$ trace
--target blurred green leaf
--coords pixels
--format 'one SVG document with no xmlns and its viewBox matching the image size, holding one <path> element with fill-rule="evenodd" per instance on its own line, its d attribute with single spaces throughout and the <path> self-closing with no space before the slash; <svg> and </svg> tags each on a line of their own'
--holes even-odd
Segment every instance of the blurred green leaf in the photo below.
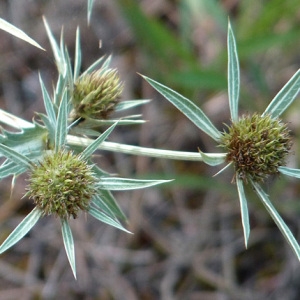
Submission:
<svg viewBox="0 0 300 300">
<path fill-rule="evenodd" d="M 296 28 L 286 32 L 278 34 L 279 33 L 274 33 L 270 32 L 264 35 L 257 35 L 239 39 L 239 58 L 245 58 L 251 55 L 268 50 L 275 47 L 282 47 L 286 48 L 291 46 L 294 43 L 298 43 L 300 34 L 300 28 Z"/>
<path fill-rule="evenodd" d="M 225 75 L 219 72 L 210 70 L 202 69 L 203 70 L 197 69 L 188 69 L 190 70 L 176 71 L 172 72 L 169 76 L 170 82 L 183 88 L 186 88 L 192 90 L 203 89 L 207 89 L 218 90 L 227 89 L 227 79 Z"/>
</svg>

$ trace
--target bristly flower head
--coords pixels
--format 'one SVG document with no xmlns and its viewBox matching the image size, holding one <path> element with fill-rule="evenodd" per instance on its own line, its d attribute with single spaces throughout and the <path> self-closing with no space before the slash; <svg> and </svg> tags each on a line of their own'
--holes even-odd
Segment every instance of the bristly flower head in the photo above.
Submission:
<svg viewBox="0 0 300 300">
<path fill-rule="evenodd" d="M 300 247 L 290 230 L 276 210 L 266 193 L 262 189 L 261 184 L 268 176 L 279 173 L 294 177 L 300 178 L 300 169 L 285 168 L 285 160 L 291 148 L 292 144 L 290 132 L 286 124 L 279 119 L 280 115 L 287 109 L 297 96 L 300 90 L 300 70 L 298 70 L 273 99 L 262 114 L 257 114 L 238 116 L 238 107 L 240 83 L 239 64 L 235 38 L 229 22 L 228 27 L 228 86 L 229 104 L 231 116 L 231 125 L 227 126 L 227 132 L 222 132 L 217 129 L 201 109 L 188 99 L 169 88 L 147 77 L 143 76 L 153 87 L 182 112 L 200 129 L 213 138 L 227 153 L 204 153 L 199 150 L 202 161 L 212 166 L 227 163 L 226 167 L 222 169 L 219 173 L 233 164 L 235 174 L 233 182 L 236 184 L 240 201 L 242 222 L 244 233 L 245 246 L 247 246 L 250 230 L 247 202 L 244 190 L 244 183 L 250 183 L 269 213 L 300 260 Z"/>
<path fill-rule="evenodd" d="M 285 165 L 285 159 L 291 148 L 292 143 L 289 130 L 286 124 L 282 123 L 278 118 L 273 119 L 270 115 L 261 116 L 256 113 L 251 116 L 247 115 L 242 116 L 239 120 L 228 127 L 228 131 L 223 134 L 220 145 L 227 152 L 226 159 L 226 163 L 233 163 L 236 172 L 239 178 L 246 182 L 249 178 L 256 182 L 262 182 L 271 175 L 279 173 L 278 167 Z"/>
<path fill-rule="evenodd" d="M 95 187 L 96 179 L 95 175 L 92 171 L 92 165 L 88 165 L 86 161 L 79 155 L 75 155 L 70 151 L 60 150 L 57 152 L 52 152 L 48 154 L 40 161 L 34 164 L 32 168 L 29 181 L 27 196 L 34 201 L 34 203 L 44 215 L 53 215 L 63 219 L 69 219 L 71 216 L 75 219 L 80 211 L 88 211 L 92 199 L 97 191 Z"/>
<path fill-rule="evenodd" d="M 116 69 L 109 69 L 101 68 L 99 70 L 83 74 L 76 80 L 73 92 L 72 102 L 74 109 L 72 113 L 75 118 L 80 118 L 107 119 L 109 115 L 113 112 L 115 107 L 118 102 L 118 99 L 121 94 L 123 89 L 123 85 L 120 80 L 118 73 Z"/>
<path fill-rule="evenodd" d="M 69 121 L 70 111 L 75 107 L 79 108 L 79 118 L 106 117 L 113 109 L 122 90 L 122 86 L 116 70 L 108 69 L 110 57 L 106 59 L 102 57 L 93 64 L 79 77 L 81 66 L 80 33 L 77 29 L 74 69 L 72 69 L 71 60 L 66 49 L 62 35 L 59 48 L 45 19 L 44 22 L 54 54 L 59 74 L 57 83 L 53 97 L 50 96 L 41 78 L 40 80 L 46 114 L 38 113 L 38 121 L 32 123 L 18 119 L 17 126 L 21 131 L 14 133 L 3 130 L 0 135 L 0 155 L 7 158 L 0 166 L 0 179 L 11 175 L 17 176 L 25 172 L 29 172 L 29 181 L 26 194 L 36 207 L 29 213 L 0 246 L 0 254 L 10 248 L 25 236 L 43 215 L 50 215 L 60 219 L 62 235 L 65 249 L 74 276 L 76 279 L 75 248 L 69 221 L 70 217 L 76 218 L 81 212 L 91 216 L 102 222 L 129 233 L 122 224 L 127 219 L 110 191 L 116 190 L 123 191 L 148 187 L 166 182 L 169 180 L 142 180 L 112 177 L 92 162 L 93 153 L 97 150 L 118 124 L 139 124 L 141 120 L 133 120 L 134 116 L 129 116 L 122 120 L 110 120 L 104 125 L 112 125 L 100 134 L 96 131 L 92 132 L 93 139 L 83 139 L 70 135 L 74 122 Z M 149 100 L 129 100 L 119 105 L 116 110 L 120 111 L 146 103 Z M 86 135 L 89 130 L 84 130 L 79 133 Z M 100 71 L 93 71 L 101 66 Z"/>
<path fill-rule="evenodd" d="M 141 180 L 111 177 L 109 174 L 90 162 L 93 154 L 115 128 L 117 123 L 113 124 L 95 140 L 91 140 L 86 148 L 78 153 L 78 146 L 67 145 L 69 108 L 67 95 L 68 87 L 63 90 L 57 112 L 54 103 L 50 99 L 41 80 L 47 115 L 39 114 L 45 126 L 34 123 L 29 126 L 20 133 L 7 133 L 4 137 L 0 136 L 0 154 L 7 157 L 7 161 L 0 167 L 0 177 L 3 178 L 10 175 L 18 175 L 29 170 L 30 177 L 26 195 L 34 202 L 35 207 L 24 219 L 0 246 L 1 254 L 22 239 L 43 215 L 52 215 L 60 219 L 63 239 L 66 253 L 75 278 L 76 278 L 75 250 L 73 238 L 69 222 L 70 217 L 76 218 L 80 212 L 86 213 L 100 221 L 127 232 L 122 223 L 126 218 L 110 191 L 115 190 L 129 190 L 143 188 L 166 182 L 166 180 Z"/>
</svg>

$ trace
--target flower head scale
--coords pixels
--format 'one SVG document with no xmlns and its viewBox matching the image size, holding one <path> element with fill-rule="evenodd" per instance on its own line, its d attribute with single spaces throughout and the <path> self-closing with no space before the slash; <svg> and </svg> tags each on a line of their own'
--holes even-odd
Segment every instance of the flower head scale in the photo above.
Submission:
<svg viewBox="0 0 300 300">
<path fill-rule="evenodd" d="M 242 223 L 244 232 L 245 247 L 247 246 L 250 230 L 247 202 L 244 190 L 244 183 L 250 183 L 253 187 L 263 204 L 300 260 L 300 247 L 290 230 L 276 210 L 266 193 L 262 189 L 261 184 L 268 176 L 279 173 L 300 178 L 300 169 L 292 169 L 285 166 L 285 159 L 291 148 L 292 143 L 289 129 L 286 124 L 279 119 L 280 116 L 294 100 L 300 91 L 300 70 L 298 70 L 273 99 L 262 114 L 246 115 L 239 117 L 238 112 L 239 91 L 240 87 L 239 66 L 236 43 L 230 23 L 228 23 L 228 88 L 229 104 L 232 123 L 227 126 L 227 131 L 221 132 L 214 126 L 204 112 L 191 101 L 173 90 L 147 77 L 143 76 L 146 81 L 190 119 L 194 124 L 217 142 L 220 147 L 224 149 L 226 153 L 203 153 L 199 150 L 203 162 L 213 166 L 227 162 L 227 166 L 219 172 L 233 164 L 235 173 L 233 181 L 237 187 L 240 202 Z"/>
</svg>

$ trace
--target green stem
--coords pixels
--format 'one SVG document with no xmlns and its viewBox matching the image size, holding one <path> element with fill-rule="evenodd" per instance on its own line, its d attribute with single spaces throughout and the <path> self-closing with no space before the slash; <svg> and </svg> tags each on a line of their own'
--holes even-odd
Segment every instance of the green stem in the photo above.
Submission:
<svg viewBox="0 0 300 300">
<path fill-rule="evenodd" d="M 166 150 L 158 149 L 135 146 L 110 142 L 105 142 L 105 141 L 100 144 L 99 149 L 135 155 L 154 157 L 161 158 L 178 160 L 197 161 L 203 161 L 202 155 L 198 152 L 189 152 Z M 73 145 L 77 145 L 88 146 L 93 140 L 86 138 L 69 135 L 67 137 L 67 143 Z M 212 154 L 204 154 L 215 159 L 215 163 L 208 163 L 212 165 L 217 165 L 224 162 L 226 154 L 222 153 L 216 153 Z"/>
<path fill-rule="evenodd" d="M 177 160 L 198 161 L 203 161 L 203 155 L 198 152 L 189 152 L 166 150 L 152 148 L 148 148 L 116 143 L 103 141 L 99 147 L 99 149 L 104 150 L 142 156 L 154 157 Z M 15 116 L 0 109 L 0 122 L 17 129 L 30 128 L 34 126 L 33 124 L 20 118 Z M 94 140 L 87 138 L 79 137 L 71 135 L 67 135 L 67 143 L 71 145 L 82 146 L 87 146 L 91 144 Z M 212 154 L 205 154 L 205 162 L 212 165 L 216 165 L 224 162 L 225 154 L 221 153 L 216 153 Z M 214 162 L 211 163 L 207 161 L 207 157 L 212 157 Z"/>
</svg>

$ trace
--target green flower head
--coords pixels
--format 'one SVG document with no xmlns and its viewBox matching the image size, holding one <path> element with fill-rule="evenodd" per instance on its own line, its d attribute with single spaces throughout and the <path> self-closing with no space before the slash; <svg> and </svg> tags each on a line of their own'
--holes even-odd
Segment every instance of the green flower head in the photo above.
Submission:
<svg viewBox="0 0 300 300">
<path fill-rule="evenodd" d="M 223 134 L 220 145 L 227 152 L 226 159 L 226 163 L 233 163 L 236 172 L 239 178 L 247 183 L 247 178 L 251 178 L 254 182 L 261 182 L 271 175 L 279 173 L 278 167 L 285 165 L 285 159 L 292 145 L 290 132 L 286 124 L 282 123 L 278 118 L 273 119 L 270 115 L 261 116 L 256 113 L 252 115 L 245 115 L 228 127 L 228 131 Z"/>
<path fill-rule="evenodd" d="M 78 118 L 107 119 L 109 115 L 113 112 L 123 89 L 123 85 L 120 80 L 118 73 L 116 69 L 108 69 L 102 68 L 97 71 L 94 71 L 90 73 L 86 73 L 80 76 L 75 83 L 72 100 L 74 110 L 72 114 L 74 118 Z"/>
<path fill-rule="evenodd" d="M 64 247 L 73 273 L 76 278 L 75 249 L 71 228 L 69 222 L 70 218 L 77 218 L 83 213 L 109 225 L 129 233 L 123 224 L 127 219 L 113 196 L 112 191 L 122 191 L 143 188 L 167 182 L 169 180 L 144 180 L 113 177 L 92 162 L 94 152 L 104 145 L 106 139 L 117 125 L 144 123 L 143 120 L 136 120 L 139 116 L 128 116 L 120 120 L 105 120 L 106 131 L 101 130 L 101 134 L 97 131 L 87 129 L 90 125 L 77 131 L 72 128 L 76 122 L 82 118 L 90 119 L 95 118 L 105 118 L 114 110 L 121 111 L 146 103 L 150 100 L 130 100 L 116 104 L 121 93 L 123 86 L 115 69 L 108 69 L 111 57 L 101 57 L 79 76 L 81 64 L 80 32 L 77 28 L 74 64 L 73 68 L 62 34 L 59 46 L 55 39 L 45 18 L 45 26 L 54 55 L 58 73 L 58 79 L 52 98 L 49 94 L 41 78 L 40 81 L 46 114 L 37 113 L 37 118 L 31 123 L 11 115 L 7 113 L 4 118 L 12 128 L 18 128 L 19 132 L 12 132 L 2 129 L 0 135 L 0 156 L 7 158 L 0 166 L 0 180 L 12 175 L 15 177 L 28 171 L 29 178 L 25 196 L 33 203 L 34 208 L 11 233 L 0 246 L 0 254 L 7 250 L 23 238 L 43 216 L 53 216 L 60 219 Z M 91 120 L 94 125 L 103 125 L 101 120 Z M 118 144 L 114 149 L 121 149 L 123 145 Z M 74 112 L 76 120 L 69 117 Z M 86 138 L 88 134 L 93 135 L 93 139 Z M 71 135 L 80 132 L 81 137 Z"/>
<path fill-rule="evenodd" d="M 43 98 L 47 108 L 48 115 L 39 114 L 45 126 L 35 123 L 27 125 L 24 120 L 26 127 L 21 133 L 13 133 L 5 132 L 5 136 L 0 136 L 0 154 L 8 158 L 0 168 L 0 177 L 3 178 L 10 175 L 18 175 L 24 172 L 29 171 L 29 182 L 25 196 L 32 200 L 35 207 L 14 230 L 0 246 L 0 253 L 4 252 L 24 237 L 27 233 L 38 221 L 42 216 L 49 215 L 60 218 L 61 227 L 64 244 L 68 259 L 74 275 L 76 278 L 75 253 L 74 243 L 69 221 L 70 217 L 75 218 L 81 213 L 85 213 L 102 222 L 129 233 L 122 224 L 127 219 L 110 191 L 117 190 L 129 190 L 143 188 L 166 182 L 165 180 L 143 180 L 112 177 L 91 162 L 93 154 L 116 127 L 116 122 L 94 140 L 88 140 L 88 144 L 84 147 L 80 144 L 80 152 L 77 141 L 72 150 L 72 144 L 68 145 L 68 112 L 68 103 L 67 92 L 63 91 L 57 114 L 53 102 L 49 102 L 49 96 Z"/>
<path fill-rule="evenodd" d="M 198 128 L 215 140 L 219 147 L 223 148 L 226 153 L 204 153 L 199 150 L 200 160 L 209 165 L 213 166 L 228 163 L 219 173 L 231 165 L 234 169 L 234 181 L 236 185 L 240 202 L 242 222 L 244 233 L 245 246 L 247 247 L 250 231 L 249 216 L 246 196 L 244 190 L 244 183 L 250 183 L 265 207 L 300 260 L 300 246 L 290 230 L 276 210 L 269 198 L 261 186 L 265 179 L 274 174 L 280 173 L 300 179 L 300 169 L 286 167 L 286 159 L 291 149 L 292 144 L 290 131 L 285 123 L 281 121 L 280 116 L 296 98 L 300 90 L 300 70 L 297 71 L 273 99 L 262 114 L 243 115 L 239 117 L 238 108 L 240 84 L 239 63 L 235 38 L 229 22 L 227 39 L 228 49 L 228 90 L 231 124 L 227 126 L 227 131 L 223 132 L 216 128 L 202 110 L 191 101 L 173 90 L 149 78 L 144 76 L 145 80 L 189 118 Z"/>
<path fill-rule="evenodd" d="M 80 211 L 88 211 L 91 201 L 97 190 L 95 185 L 96 181 L 95 175 L 92 171 L 92 165 L 88 165 L 87 162 L 78 155 L 74 155 L 71 151 L 60 150 L 46 155 L 42 160 L 36 163 L 32 167 L 26 196 L 33 200 L 35 205 L 42 211 L 43 215 L 52 215 L 57 216 L 63 219 L 67 219 L 71 216 L 75 219 Z"/>
</svg>

